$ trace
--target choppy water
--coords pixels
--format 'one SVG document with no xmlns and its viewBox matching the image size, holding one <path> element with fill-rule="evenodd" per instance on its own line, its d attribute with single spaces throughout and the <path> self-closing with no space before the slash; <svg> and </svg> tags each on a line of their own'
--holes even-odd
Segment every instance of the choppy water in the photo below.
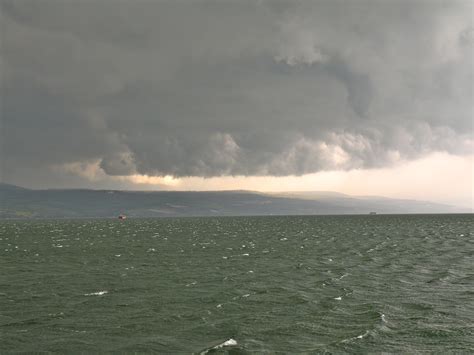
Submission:
<svg viewBox="0 0 474 355">
<path fill-rule="evenodd" d="M 194 353 L 230 338 L 237 342 L 236 346 L 218 350 L 234 353 L 259 352 L 407 352 L 474 351 L 474 215 L 376 216 L 266 217 L 100 220 L 43 221 L 0 221 L 0 351 L 100 351 Z"/>
</svg>

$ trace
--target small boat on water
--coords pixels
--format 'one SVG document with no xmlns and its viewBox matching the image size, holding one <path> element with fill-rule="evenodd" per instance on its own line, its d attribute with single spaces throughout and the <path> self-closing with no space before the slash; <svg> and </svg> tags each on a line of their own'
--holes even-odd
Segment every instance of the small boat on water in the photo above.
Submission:
<svg viewBox="0 0 474 355">
<path fill-rule="evenodd" d="M 117 219 L 124 220 L 127 218 L 125 215 L 121 214 L 117 217 L 119 218 Z"/>
</svg>

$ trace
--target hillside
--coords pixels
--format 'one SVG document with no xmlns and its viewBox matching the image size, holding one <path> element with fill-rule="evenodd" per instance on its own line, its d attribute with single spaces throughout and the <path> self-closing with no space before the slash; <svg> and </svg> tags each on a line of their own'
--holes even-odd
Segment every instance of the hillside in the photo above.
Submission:
<svg viewBox="0 0 474 355">
<path fill-rule="evenodd" d="M 341 194 L 327 193 L 308 193 L 307 197 L 303 193 L 293 194 L 267 194 L 245 191 L 194 192 L 190 191 L 158 191 L 154 192 L 136 191 L 69 189 L 32 190 L 6 184 L 0 184 L 0 218 L 69 218 L 114 217 L 122 213 L 130 217 L 196 216 L 291 215 L 320 214 L 366 214 L 372 211 L 379 213 L 459 213 L 471 211 L 450 206 L 418 201 L 373 198 L 357 198 Z"/>
</svg>

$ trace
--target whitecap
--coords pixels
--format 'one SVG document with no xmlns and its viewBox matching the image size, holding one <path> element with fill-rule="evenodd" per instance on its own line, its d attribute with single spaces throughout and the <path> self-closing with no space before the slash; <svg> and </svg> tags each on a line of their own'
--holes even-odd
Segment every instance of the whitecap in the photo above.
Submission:
<svg viewBox="0 0 474 355">
<path fill-rule="evenodd" d="M 362 334 L 357 336 L 358 337 L 352 338 L 355 339 L 362 339 L 367 336 L 369 335 L 369 331 L 366 331 L 366 332 Z"/>
<path fill-rule="evenodd" d="M 215 347 L 215 348 L 219 348 L 227 346 L 235 346 L 237 345 L 237 341 L 231 338 L 221 344 Z"/>
<path fill-rule="evenodd" d="M 371 333 L 368 330 L 366 331 L 362 334 L 355 337 L 349 338 L 350 339 L 345 339 L 340 342 L 345 343 L 355 340 L 362 339 L 369 335 Z"/>
<path fill-rule="evenodd" d="M 210 353 L 208 352 L 213 352 L 216 350 L 221 349 L 225 347 L 233 346 L 237 346 L 238 344 L 236 340 L 232 338 L 230 338 L 225 341 L 219 344 L 208 348 L 199 352 L 200 355 L 204 355 Z"/>
<path fill-rule="evenodd" d="M 84 294 L 84 296 L 101 296 L 108 293 L 109 292 L 105 290 L 103 291 L 99 291 L 91 293 Z"/>
</svg>

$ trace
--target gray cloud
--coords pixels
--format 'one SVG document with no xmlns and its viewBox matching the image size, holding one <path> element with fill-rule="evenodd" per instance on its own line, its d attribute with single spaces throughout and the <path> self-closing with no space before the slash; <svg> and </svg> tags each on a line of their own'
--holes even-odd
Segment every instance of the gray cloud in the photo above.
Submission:
<svg viewBox="0 0 474 355">
<path fill-rule="evenodd" d="M 472 118 L 473 48 L 472 2 L 468 1 L 295 1 L 204 1 L 187 2 L 165 1 L 64 1 L 0 0 L 2 84 L 2 180 L 26 185 L 71 182 L 71 175 L 59 176 L 58 167 L 97 161 L 104 173 L 111 176 L 137 174 L 187 176 L 253 175 L 296 175 L 325 170 L 379 167 L 392 164 L 399 159 L 413 159 L 434 151 L 462 154 L 473 152 Z"/>
</svg>

